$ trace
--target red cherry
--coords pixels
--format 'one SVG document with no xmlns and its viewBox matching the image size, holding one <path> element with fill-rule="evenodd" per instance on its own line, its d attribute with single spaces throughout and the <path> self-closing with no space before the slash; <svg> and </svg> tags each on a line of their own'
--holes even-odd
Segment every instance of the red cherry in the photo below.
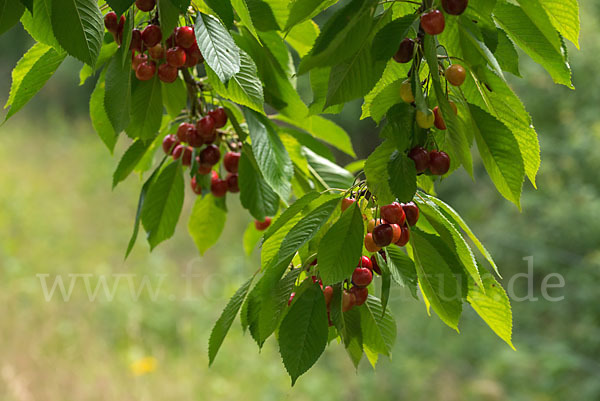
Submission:
<svg viewBox="0 0 600 401">
<path fill-rule="evenodd" d="M 177 68 L 165 63 L 166 64 L 161 64 L 158 69 L 158 76 L 161 81 L 167 83 L 172 83 L 177 79 L 178 75 L 178 70 Z"/>
<path fill-rule="evenodd" d="M 204 143 L 203 139 L 200 136 L 194 126 L 190 124 L 191 128 L 187 131 L 187 141 L 190 146 L 197 148 L 201 147 Z"/>
<path fill-rule="evenodd" d="M 439 10 L 434 10 L 427 13 L 424 13 L 421 17 L 421 26 L 426 33 L 430 35 L 437 35 L 441 34 L 444 30 L 445 26 L 445 19 L 443 13 Z"/>
<path fill-rule="evenodd" d="M 193 192 L 199 195 L 203 194 L 202 193 L 202 189 L 200 185 L 198 185 L 196 178 L 197 177 L 192 177 L 191 181 L 191 185 Z"/>
<path fill-rule="evenodd" d="M 136 76 L 139 80 L 144 81 L 151 80 L 154 76 L 156 72 L 156 64 L 152 61 L 144 61 L 137 67 L 135 72 Z"/>
<path fill-rule="evenodd" d="M 141 31 L 137 29 L 133 29 L 132 32 L 131 40 L 130 45 L 130 50 L 134 50 L 138 52 L 142 52 L 142 38 Z"/>
<path fill-rule="evenodd" d="M 187 26 L 177 28 L 175 34 L 175 38 L 177 45 L 182 47 L 186 49 L 191 47 L 195 42 L 196 40 L 193 28 L 188 26 Z"/>
<path fill-rule="evenodd" d="M 447 128 L 439 107 L 440 106 L 436 106 L 433 111 L 434 113 L 435 118 L 434 123 L 435 127 L 440 130 L 446 130 Z"/>
<path fill-rule="evenodd" d="M 156 0 L 136 0 L 135 3 L 136 6 L 140 11 L 147 12 L 151 11 L 155 6 L 156 4 Z"/>
<path fill-rule="evenodd" d="M 449 170 L 450 166 L 450 158 L 445 152 L 441 151 L 436 151 L 434 150 L 429 153 L 430 163 L 429 168 L 430 172 L 434 175 L 442 175 L 446 174 Z"/>
<path fill-rule="evenodd" d="M 405 220 L 405 215 L 402 206 L 398 202 L 394 202 L 391 204 L 380 207 L 380 211 L 381 217 L 389 223 L 392 224 L 396 224 L 400 225 L 404 224 Z"/>
<path fill-rule="evenodd" d="M 238 181 L 238 174 L 236 173 L 229 173 L 226 177 L 227 187 L 228 185 L 228 191 L 232 193 L 237 193 L 240 191 Z"/>
<path fill-rule="evenodd" d="M 193 125 L 189 123 L 183 122 L 178 127 L 177 131 L 177 135 L 178 139 L 182 142 L 188 142 L 188 132 L 191 130 L 195 129 Z"/>
<path fill-rule="evenodd" d="M 342 310 L 343 312 L 347 312 L 352 309 L 352 308 L 355 304 L 356 301 L 354 293 L 345 290 L 343 291 L 342 302 Z"/>
<path fill-rule="evenodd" d="M 219 148 L 215 145 L 209 145 L 200 152 L 200 158 L 202 162 L 201 164 L 206 165 L 210 165 L 214 166 L 219 162 L 221 154 Z"/>
<path fill-rule="evenodd" d="M 361 287 L 365 287 L 369 285 L 372 281 L 373 277 L 371 269 L 364 267 L 357 267 L 354 271 L 352 275 L 352 281 L 355 286 Z"/>
<path fill-rule="evenodd" d="M 218 180 L 213 180 L 211 183 L 211 193 L 212 193 L 214 197 L 223 197 L 227 194 L 228 185 L 226 181 L 221 179 L 216 179 Z"/>
<path fill-rule="evenodd" d="M 221 128 L 225 126 L 228 118 L 225 110 L 223 107 L 219 107 L 215 109 L 210 111 L 209 111 L 208 115 L 212 117 L 215 122 L 215 127 L 217 128 Z"/>
<path fill-rule="evenodd" d="M 200 159 L 198 155 L 196 158 L 196 160 L 199 166 L 198 169 L 198 174 L 205 175 L 211 173 L 212 170 L 212 166 L 207 165 L 203 165 L 200 163 Z"/>
<path fill-rule="evenodd" d="M 393 57 L 396 62 L 401 63 L 406 63 L 410 62 L 413 58 L 414 53 L 415 41 L 409 38 L 405 38 L 401 43 L 398 50 Z"/>
<path fill-rule="evenodd" d="M 132 52 L 132 68 L 134 71 L 137 70 L 138 66 L 144 62 L 148 61 L 148 59 L 147 55 L 143 54 L 141 54 L 135 55 L 135 52 Z"/>
<path fill-rule="evenodd" d="M 194 51 L 191 49 L 187 49 L 185 50 L 186 54 L 186 62 L 184 66 L 184 67 L 189 68 L 191 68 L 204 61 L 204 60 L 199 50 L 198 51 Z"/>
<path fill-rule="evenodd" d="M 165 58 L 165 52 L 164 47 L 159 42 L 158 44 L 148 49 L 148 53 L 151 58 L 156 60 L 160 60 L 164 58 Z"/>
<path fill-rule="evenodd" d="M 409 241 L 410 237 L 410 232 L 407 226 L 402 226 L 401 231 L 402 229 L 401 235 L 399 239 L 395 244 L 398 246 L 402 247 L 406 245 Z"/>
<path fill-rule="evenodd" d="M 259 231 L 263 231 L 267 229 L 270 225 L 271 223 L 271 219 L 270 217 L 266 217 L 264 221 L 255 220 L 254 225 L 255 223 L 255 228 Z"/>
<path fill-rule="evenodd" d="M 117 28 L 117 32 L 112 35 L 115 37 L 115 40 L 120 46 L 122 42 L 124 28 L 125 20 L 125 16 L 123 15 L 122 14 L 119 20 Z"/>
<path fill-rule="evenodd" d="M 323 292 L 325 299 L 327 307 L 330 303 L 333 296 L 333 288 L 330 286 L 326 286 L 323 288 Z"/>
<path fill-rule="evenodd" d="M 466 70 L 462 65 L 458 64 L 451 64 L 445 71 L 445 75 L 446 79 L 451 85 L 456 86 L 461 86 L 464 82 L 466 78 Z"/>
<path fill-rule="evenodd" d="M 415 203 L 414 202 L 410 202 L 406 204 L 403 204 L 402 206 L 406 216 L 406 221 L 408 225 L 413 226 L 416 224 L 419 218 L 419 209 Z"/>
<path fill-rule="evenodd" d="M 162 39 L 162 33 L 160 27 L 156 25 L 148 25 L 142 32 L 142 39 L 146 46 L 150 48 L 158 44 Z"/>
<path fill-rule="evenodd" d="M 363 288 L 359 287 L 352 287 L 350 291 L 353 293 L 355 301 L 354 305 L 356 306 L 360 306 L 364 304 L 368 298 L 368 288 L 364 287 Z"/>
<path fill-rule="evenodd" d="M 198 120 L 196 128 L 201 137 L 207 142 L 211 142 L 214 141 L 215 133 L 215 122 L 213 118 L 209 115 L 208 115 Z"/>
<path fill-rule="evenodd" d="M 367 233 L 365 237 L 364 243 L 365 247 L 368 251 L 372 253 L 374 252 L 378 252 L 381 248 L 376 245 L 374 241 L 372 233 Z"/>
<path fill-rule="evenodd" d="M 445 12 L 451 15 L 459 15 L 464 12 L 468 5 L 468 0 L 442 0 L 442 6 Z"/>
<path fill-rule="evenodd" d="M 104 24 L 108 32 L 115 34 L 117 33 L 119 23 L 118 22 L 118 18 L 116 14 L 117 13 L 111 11 L 111 12 L 107 13 L 104 18 Z"/>
<path fill-rule="evenodd" d="M 409 152 L 408 157 L 412 159 L 415 162 L 415 166 L 418 174 L 425 172 L 429 166 L 430 161 L 429 154 L 425 148 L 421 147 L 415 147 Z"/>
<path fill-rule="evenodd" d="M 373 240 L 377 247 L 385 247 L 392 243 L 393 235 L 393 227 L 389 224 L 382 224 L 375 227 L 372 234 Z"/>
<path fill-rule="evenodd" d="M 372 255 L 371 257 L 371 261 L 373 266 L 373 271 L 378 274 L 381 275 L 382 273 L 381 269 L 377 261 L 376 255 Z M 387 258 L 385 252 L 381 251 L 379 251 L 379 253 L 386 262 L 387 260 Z"/>
<path fill-rule="evenodd" d="M 174 47 L 168 49 L 166 53 L 166 59 L 168 64 L 176 68 L 184 66 L 186 61 L 186 53 L 183 48 L 179 47 Z"/>
<path fill-rule="evenodd" d="M 342 213 L 357 201 L 354 199 L 344 198 L 342 201 L 341 205 Z"/>
<path fill-rule="evenodd" d="M 361 256 L 360 261 L 359 259 L 358 267 L 364 267 L 370 269 L 372 269 L 372 265 L 371 260 L 369 257 L 365 256 Z"/>
<path fill-rule="evenodd" d="M 176 146 L 180 144 L 175 135 L 169 134 L 163 139 L 162 146 L 164 151 L 167 155 L 171 155 Z"/>
<path fill-rule="evenodd" d="M 172 155 L 174 160 L 178 160 L 181 156 L 182 160 L 182 164 L 185 166 L 189 166 L 191 163 L 192 152 L 193 152 L 192 148 L 183 145 L 179 145 L 174 148 Z"/>
<path fill-rule="evenodd" d="M 219 179 L 220 179 L 219 174 L 218 175 L 217 171 L 213 170 L 211 172 L 211 182 L 215 181 Z"/>
<path fill-rule="evenodd" d="M 393 231 L 392 243 L 394 243 L 400 239 L 401 235 L 401 226 L 397 224 L 391 224 Z"/>
<path fill-rule="evenodd" d="M 231 173 L 236 173 L 238 172 L 239 160 L 241 156 L 241 154 L 237 152 L 227 152 L 224 157 L 223 163 L 226 170 Z"/>
</svg>

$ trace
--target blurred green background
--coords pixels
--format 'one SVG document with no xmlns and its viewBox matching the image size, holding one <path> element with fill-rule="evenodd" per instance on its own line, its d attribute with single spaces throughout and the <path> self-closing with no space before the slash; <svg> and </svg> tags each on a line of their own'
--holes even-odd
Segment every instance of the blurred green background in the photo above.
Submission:
<svg viewBox="0 0 600 401">
<path fill-rule="evenodd" d="M 493 254 L 507 282 L 515 274 L 527 271 L 526 257 L 534 257 L 534 301 L 513 302 L 515 353 L 492 333 L 470 308 L 461 319 L 461 335 L 444 326 L 436 316 L 427 317 L 424 306 L 396 289 L 392 308 L 398 324 L 398 338 L 392 361 L 382 358 L 374 372 L 364 360 L 357 374 L 341 345 L 330 346 L 313 369 L 299 380 L 293 389 L 280 361 L 275 340 L 269 340 L 261 353 L 236 320 L 213 367 L 209 369 L 206 349 L 211 327 L 232 293 L 258 266 L 258 257 L 244 258 L 241 239 L 249 219 L 232 196 L 226 230 L 217 246 L 200 259 L 185 226 L 193 197 L 188 191 L 181 223 L 174 238 L 151 253 L 141 239 L 127 262 L 122 259 L 132 226 L 141 180 L 134 175 L 111 192 L 111 174 L 127 144 L 122 140 L 112 158 L 93 132 L 87 116 L 87 101 L 94 82 L 78 87 L 79 62 L 67 61 L 41 92 L 23 111 L 0 128 L 0 401 L 48 400 L 367 400 L 600 400 L 600 308 L 598 300 L 600 277 L 600 212 L 598 172 L 600 168 L 600 76 L 597 72 L 597 55 L 600 51 L 600 6 L 594 0 L 581 1 L 582 30 L 581 51 L 570 47 L 576 92 L 554 85 L 546 72 L 522 56 L 522 80 L 510 79 L 532 115 L 540 136 L 543 158 L 537 191 L 525 184 L 522 213 L 498 195 L 478 160 L 475 183 L 464 173 L 456 174 L 439 185 L 439 194 L 462 214 Z M 0 37 L 0 102 L 8 98 L 10 70 L 32 42 L 19 27 Z M 110 289 L 121 274 L 113 299 L 100 291 L 94 303 L 89 301 L 81 275 L 67 303 L 57 293 L 46 303 L 41 283 L 45 275 L 49 287 L 60 274 L 67 287 L 73 274 L 89 274 L 92 290 L 104 274 Z M 368 122 L 357 123 L 361 104 L 348 105 L 338 121 L 351 133 L 359 155 L 364 157 L 377 143 L 377 128 Z M 565 278 L 565 287 L 550 290 L 550 295 L 565 298 L 554 303 L 541 298 L 541 282 L 549 273 L 559 273 Z M 131 283 L 139 290 L 145 280 L 158 292 L 143 291 L 138 300 L 131 296 L 128 281 L 131 274 Z M 518 279 L 514 288 L 521 297 L 528 291 L 526 279 Z"/>
</svg>

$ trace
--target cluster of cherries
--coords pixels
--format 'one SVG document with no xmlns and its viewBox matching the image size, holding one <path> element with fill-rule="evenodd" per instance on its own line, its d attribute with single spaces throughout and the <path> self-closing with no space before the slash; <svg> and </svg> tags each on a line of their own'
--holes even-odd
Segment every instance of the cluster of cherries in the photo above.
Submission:
<svg viewBox="0 0 600 401">
<path fill-rule="evenodd" d="M 424 148 L 419 146 L 410 150 L 408 157 L 414 161 L 417 172 L 417 174 L 422 174 L 428 170 L 433 175 L 437 175 L 441 176 L 447 173 L 450 168 L 450 158 L 448 154 L 443 151 L 435 150 L 428 151 Z"/>
<path fill-rule="evenodd" d="M 132 53 L 132 68 L 135 72 L 137 79 L 144 81 L 151 80 L 157 73 L 160 80 L 167 83 L 173 83 L 177 78 L 179 68 L 190 68 L 204 61 L 203 57 L 197 45 L 194 29 L 188 26 L 177 27 L 163 44 L 163 35 L 160 26 L 153 24 L 149 24 L 143 30 L 133 29 L 131 33 L 131 41 L 129 49 Z M 125 19 L 123 14 L 119 20 L 115 12 L 110 12 L 105 15 L 104 21 L 106 29 L 113 34 L 116 41 L 120 46 L 122 42 Z M 155 0 L 138 0 L 135 5 L 142 11 L 151 11 L 155 6 Z"/>
</svg>

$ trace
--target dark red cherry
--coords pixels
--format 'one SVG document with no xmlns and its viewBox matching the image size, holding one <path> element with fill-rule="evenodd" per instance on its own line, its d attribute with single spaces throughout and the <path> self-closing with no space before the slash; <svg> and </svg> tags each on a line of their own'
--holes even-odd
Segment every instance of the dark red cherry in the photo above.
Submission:
<svg viewBox="0 0 600 401">
<path fill-rule="evenodd" d="M 237 193 L 240 191 L 238 181 L 238 174 L 236 173 L 228 173 L 226 177 L 227 187 L 228 185 L 228 191 L 232 193 Z"/>
<path fill-rule="evenodd" d="M 445 26 L 445 19 L 443 13 L 439 10 L 435 10 L 422 14 L 420 24 L 421 22 L 421 26 L 426 33 L 430 35 L 437 35 L 441 34 L 444 30 Z"/>
<path fill-rule="evenodd" d="M 184 49 L 178 46 L 177 47 L 169 48 L 166 53 L 166 59 L 168 64 L 176 68 L 184 66 L 186 61 L 186 53 Z"/>
<path fill-rule="evenodd" d="M 466 9 L 468 5 L 468 0 L 442 0 L 442 6 L 445 12 L 451 15 L 459 15 L 463 13 Z"/>
<path fill-rule="evenodd" d="M 212 117 L 215 123 L 215 128 L 221 128 L 225 126 L 228 118 L 225 110 L 223 107 L 219 107 L 215 109 L 210 111 L 209 111 L 208 115 Z"/>
<path fill-rule="evenodd" d="M 196 40 L 193 28 L 188 26 L 184 26 L 176 29 L 175 38 L 177 45 L 182 47 L 186 49 L 190 48 L 195 42 Z"/>
<path fill-rule="evenodd" d="M 241 154 L 237 152 L 227 152 L 224 157 L 223 163 L 226 170 L 231 173 L 236 173 L 238 172 L 239 160 L 241 156 Z"/>
<path fill-rule="evenodd" d="M 413 226 L 416 224 L 419 218 L 419 209 L 415 203 L 414 202 L 410 202 L 406 204 L 401 205 L 405 213 L 406 217 L 406 221 L 408 225 Z"/>
<path fill-rule="evenodd" d="M 425 172 L 429 166 L 430 161 L 429 158 L 429 152 L 425 148 L 421 147 L 415 147 L 409 152 L 408 157 L 414 161 L 416 169 L 418 174 Z"/>
<path fill-rule="evenodd" d="M 430 162 L 429 167 L 430 172 L 434 175 L 442 175 L 446 174 L 449 170 L 450 166 L 450 157 L 445 152 L 441 151 L 436 151 L 434 150 L 429 153 Z"/>
<path fill-rule="evenodd" d="M 359 287 L 352 287 L 350 291 L 354 296 L 354 305 L 356 306 L 360 306 L 364 304 L 367 301 L 368 297 L 368 288 L 364 287 L 363 288 Z"/>
<path fill-rule="evenodd" d="M 396 62 L 401 63 L 406 63 L 410 62 L 413 58 L 414 53 L 415 41 L 409 38 L 405 38 L 400 44 L 399 48 L 393 57 Z"/>
<path fill-rule="evenodd" d="M 163 140 L 162 145 L 164 151 L 167 155 L 171 155 L 176 146 L 180 144 L 175 135 L 170 134 L 170 135 L 165 136 Z"/>
<path fill-rule="evenodd" d="M 372 234 L 374 243 L 378 247 L 385 247 L 392 243 L 393 235 L 393 227 L 389 224 L 382 224 L 375 227 Z"/>
<path fill-rule="evenodd" d="M 156 25 L 148 25 L 142 32 L 142 39 L 145 45 L 150 48 L 156 45 L 161 42 L 162 38 L 162 33 L 160 27 Z"/>
<path fill-rule="evenodd" d="M 165 63 L 166 64 L 161 64 L 158 68 L 158 76 L 161 81 L 167 83 L 174 83 L 178 76 L 178 70 L 177 68 Z"/>
<path fill-rule="evenodd" d="M 215 145 L 209 145 L 200 152 L 200 158 L 202 162 L 201 164 L 206 165 L 210 165 L 214 166 L 219 162 L 221 155 L 219 148 Z"/>
</svg>

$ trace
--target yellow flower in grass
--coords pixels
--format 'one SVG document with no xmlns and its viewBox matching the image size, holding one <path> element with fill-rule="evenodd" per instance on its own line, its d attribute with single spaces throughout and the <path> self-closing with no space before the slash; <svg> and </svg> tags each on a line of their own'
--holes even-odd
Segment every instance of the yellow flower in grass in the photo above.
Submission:
<svg viewBox="0 0 600 401">
<path fill-rule="evenodd" d="M 157 362 L 156 358 L 152 357 L 145 357 L 135 361 L 131 363 L 130 368 L 133 374 L 137 376 L 140 376 L 145 374 L 150 373 L 156 370 L 158 362 Z"/>
</svg>

